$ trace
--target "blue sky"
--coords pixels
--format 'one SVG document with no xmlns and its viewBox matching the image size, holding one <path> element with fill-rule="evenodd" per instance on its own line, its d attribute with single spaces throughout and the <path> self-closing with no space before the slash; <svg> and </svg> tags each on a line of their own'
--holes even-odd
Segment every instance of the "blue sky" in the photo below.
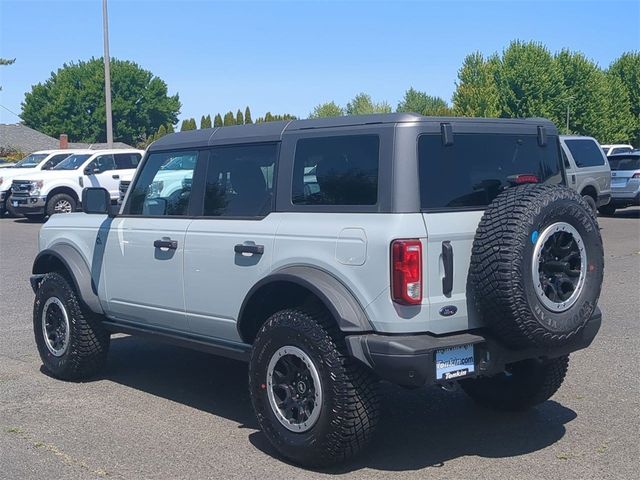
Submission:
<svg viewBox="0 0 640 480">
<path fill-rule="evenodd" d="M 431 1 L 275 2 L 164 0 L 109 0 L 111 57 L 135 61 L 167 82 L 170 93 L 179 93 L 183 105 L 180 119 L 251 107 L 254 118 L 268 111 L 307 116 L 316 104 L 332 99 L 343 105 L 358 92 L 368 92 L 376 101 L 385 100 L 395 106 L 410 86 L 450 100 L 455 87 L 456 75 L 465 55 L 477 49 L 486 54 L 502 50 L 513 39 L 542 41 L 552 52 L 565 48 L 581 51 L 605 68 L 624 51 L 640 50 L 640 1 L 474 1 Z M 56 1 L 0 0 L 0 57 L 17 58 L 15 65 L 0 68 L 0 123 L 14 123 L 19 119 L 4 108 L 20 113 L 20 103 L 33 84 L 41 82 L 65 62 L 102 56 L 101 0 Z"/>
</svg>

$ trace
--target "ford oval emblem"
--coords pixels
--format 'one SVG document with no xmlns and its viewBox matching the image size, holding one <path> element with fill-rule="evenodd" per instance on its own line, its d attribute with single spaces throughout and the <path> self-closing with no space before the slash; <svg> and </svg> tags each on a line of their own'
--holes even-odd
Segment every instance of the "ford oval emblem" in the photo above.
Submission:
<svg viewBox="0 0 640 480">
<path fill-rule="evenodd" d="M 457 311 L 457 307 L 453 305 L 449 305 L 442 307 L 439 311 L 440 315 L 441 315 L 446 317 L 454 315 Z"/>
</svg>

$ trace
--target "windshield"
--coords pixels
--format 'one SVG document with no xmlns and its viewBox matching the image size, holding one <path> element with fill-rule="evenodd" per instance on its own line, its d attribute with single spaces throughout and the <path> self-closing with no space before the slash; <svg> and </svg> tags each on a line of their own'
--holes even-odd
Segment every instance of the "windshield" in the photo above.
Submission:
<svg viewBox="0 0 640 480">
<path fill-rule="evenodd" d="M 31 154 L 15 164 L 15 168 L 33 168 L 37 166 L 42 160 L 48 156 L 48 154 Z"/>
<path fill-rule="evenodd" d="M 75 154 L 71 155 L 54 167 L 53 170 L 74 170 L 79 168 L 92 154 Z"/>
<path fill-rule="evenodd" d="M 609 162 L 611 170 L 614 171 L 637 170 L 640 169 L 640 155 L 634 155 L 624 156 L 620 155 L 622 156 L 609 157 Z"/>
</svg>

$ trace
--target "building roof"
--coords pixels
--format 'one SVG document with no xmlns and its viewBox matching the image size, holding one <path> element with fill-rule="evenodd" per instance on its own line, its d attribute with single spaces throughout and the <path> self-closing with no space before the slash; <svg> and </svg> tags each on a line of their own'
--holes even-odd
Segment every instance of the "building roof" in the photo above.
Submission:
<svg viewBox="0 0 640 480">
<path fill-rule="evenodd" d="M 59 149 L 60 145 L 60 141 L 56 139 L 22 124 L 0 124 L 0 148 L 17 150 L 25 154 L 29 154 L 35 151 L 44 150 Z M 96 150 L 109 148 L 106 143 L 98 143 L 92 144 L 76 142 L 68 142 L 68 149 L 87 149 Z M 113 149 L 132 149 L 134 147 L 122 142 L 114 142 Z"/>
<path fill-rule="evenodd" d="M 9 149 L 13 149 L 28 154 L 40 150 L 46 150 L 59 148 L 59 141 L 38 131 L 21 124 L 0 124 L 0 148 Z"/>
</svg>

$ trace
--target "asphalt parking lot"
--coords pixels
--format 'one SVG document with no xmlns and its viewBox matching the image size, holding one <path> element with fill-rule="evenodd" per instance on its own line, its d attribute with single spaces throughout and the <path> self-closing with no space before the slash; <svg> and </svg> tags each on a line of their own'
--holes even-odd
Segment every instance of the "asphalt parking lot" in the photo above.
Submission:
<svg viewBox="0 0 640 480">
<path fill-rule="evenodd" d="M 13 479 L 49 478 L 68 479 L 101 478 L 240 478 L 317 478 L 337 475 L 351 478 L 530 479 L 636 478 L 640 462 L 638 435 L 640 431 L 640 377 L 636 371 L 640 349 L 640 208 L 620 211 L 615 218 L 599 218 L 605 245 L 605 281 L 600 303 L 605 318 L 601 332 L 589 349 L 573 354 L 567 380 L 553 399 L 525 414 L 497 414 L 477 407 L 459 391 L 448 392 L 433 388 L 410 391 L 388 385 L 382 385 L 382 422 L 372 446 L 353 463 L 328 471 L 317 472 L 298 468 L 279 460 L 258 428 L 248 399 L 246 365 L 237 362 L 137 338 L 121 336 L 113 339 L 108 364 L 103 376 L 89 383 L 66 383 L 52 379 L 43 373 L 32 335 L 31 316 L 33 296 L 28 280 L 32 260 L 36 253 L 38 224 L 19 219 L 0 219 L 0 379 L 0 478 Z"/>
</svg>

